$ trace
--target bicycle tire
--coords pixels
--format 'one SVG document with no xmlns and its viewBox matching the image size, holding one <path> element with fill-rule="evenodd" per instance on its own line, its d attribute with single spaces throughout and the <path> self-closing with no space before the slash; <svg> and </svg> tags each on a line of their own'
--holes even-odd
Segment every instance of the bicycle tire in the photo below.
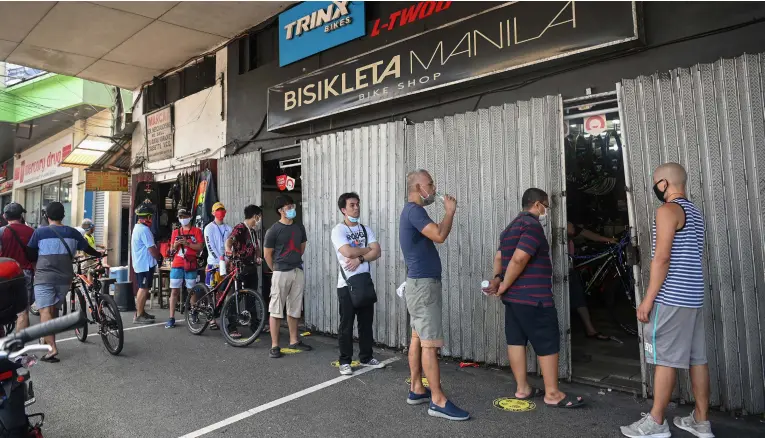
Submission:
<svg viewBox="0 0 765 438">
<path fill-rule="evenodd" d="M 80 342 L 85 342 L 87 338 L 88 334 L 88 327 L 89 321 L 87 317 L 87 308 L 85 298 L 81 290 L 80 293 L 72 292 L 74 297 L 76 295 L 77 299 L 72 298 L 72 311 L 78 310 L 84 314 L 84 318 L 87 322 L 80 327 L 75 328 L 75 334 L 77 338 Z M 77 305 L 79 305 L 79 309 L 77 309 Z"/>
<path fill-rule="evenodd" d="M 62 303 L 61 309 L 60 316 L 65 316 L 67 313 L 67 309 L 68 297 L 71 292 L 71 289 L 64 297 L 64 298 L 61 303 Z"/>
<path fill-rule="evenodd" d="M 221 314 L 222 321 L 221 330 L 227 343 L 235 347 L 246 347 L 253 343 L 260 335 L 265 324 L 265 318 L 266 312 L 265 303 L 261 294 L 251 289 L 242 288 L 237 292 L 227 297 L 222 307 Z M 254 300 L 255 308 L 259 315 L 256 315 L 258 322 L 251 335 L 246 338 L 242 338 L 234 339 L 229 333 L 229 329 L 228 324 L 222 323 L 228 313 L 229 307 L 236 304 L 235 298 L 239 298 L 243 294 L 248 299 Z M 241 317 L 242 312 L 237 315 L 237 319 Z M 253 318 L 249 314 L 248 318 Z"/>
<path fill-rule="evenodd" d="M 99 331 L 105 347 L 112 355 L 117 355 L 122 351 L 124 344 L 124 330 L 121 315 L 114 299 L 110 296 L 105 294 L 100 295 L 101 302 L 99 308 L 100 329 Z M 115 345 L 111 343 L 105 330 L 107 326 L 116 332 L 117 341 Z"/>
<path fill-rule="evenodd" d="M 194 286 L 188 293 L 185 301 L 184 308 L 187 312 L 185 316 L 186 324 L 189 332 L 195 335 L 201 335 L 205 330 L 209 324 L 208 312 L 210 308 L 214 309 L 213 294 L 209 294 L 209 288 L 203 284 L 199 283 Z M 199 298 L 194 306 L 191 303 L 191 296 L 198 296 Z M 198 324 L 200 316 L 204 316 L 204 322 Z M 195 323 L 192 311 L 196 312 L 196 321 Z M 200 311 L 202 308 L 204 312 Z"/>
</svg>

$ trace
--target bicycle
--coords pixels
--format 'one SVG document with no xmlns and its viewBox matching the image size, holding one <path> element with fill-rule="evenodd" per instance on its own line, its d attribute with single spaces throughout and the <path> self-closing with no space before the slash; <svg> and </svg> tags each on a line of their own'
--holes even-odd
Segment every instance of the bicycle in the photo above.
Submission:
<svg viewBox="0 0 765 438">
<path fill-rule="evenodd" d="M 105 272 L 101 259 L 107 254 L 105 253 L 101 256 L 82 257 L 75 260 L 77 272 L 69 294 L 69 307 L 72 312 L 78 311 L 84 314 L 88 323 L 75 330 L 75 335 L 80 342 L 85 342 L 88 335 L 88 324 L 98 324 L 98 332 L 107 351 L 113 355 L 118 355 L 124 347 L 124 333 L 122 319 L 116 303 L 110 295 L 101 293 L 102 284 L 99 279 Z M 89 269 L 91 275 L 83 274 L 82 264 L 96 260 L 96 264 Z"/>
<path fill-rule="evenodd" d="M 224 314 L 220 327 L 226 341 L 230 346 L 243 347 L 250 345 L 258 338 L 262 331 L 266 320 L 266 310 L 264 301 L 260 293 L 242 286 L 239 276 L 242 264 L 240 260 L 232 259 L 230 263 L 233 269 L 211 290 L 205 285 L 200 283 L 191 288 L 185 301 L 184 307 L 188 312 L 185 319 L 190 332 L 195 335 L 201 335 L 212 321 Z M 232 324 L 249 329 L 250 335 L 236 338 L 231 336 Z M 228 294 L 233 283 L 233 294 Z M 192 303 L 194 296 L 196 300 Z"/>
<path fill-rule="evenodd" d="M 596 254 L 580 256 L 571 256 L 575 261 L 574 268 L 579 275 L 586 279 L 583 284 L 585 296 L 592 296 L 595 292 L 603 299 L 614 321 L 622 330 L 631 335 L 637 335 L 637 326 L 635 312 L 630 313 L 629 321 L 627 315 L 620 315 L 616 308 L 616 300 L 623 295 L 632 309 L 637 310 L 632 272 L 628 262 L 633 256 L 627 251 L 632 251 L 629 232 L 625 232 L 617 244 L 608 246 L 606 250 Z M 576 263 L 577 259 L 581 263 Z M 619 290 L 623 294 L 618 294 Z"/>
</svg>

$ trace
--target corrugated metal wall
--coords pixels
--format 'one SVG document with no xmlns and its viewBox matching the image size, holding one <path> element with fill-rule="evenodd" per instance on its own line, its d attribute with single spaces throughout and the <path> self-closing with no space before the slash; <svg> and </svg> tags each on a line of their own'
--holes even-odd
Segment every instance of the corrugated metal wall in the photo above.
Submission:
<svg viewBox="0 0 765 438">
<path fill-rule="evenodd" d="M 680 162 L 688 171 L 688 197 L 703 210 L 707 229 L 705 261 L 707 288 L 705 315 L 711 386 L 711 403 L 729 410 L 743 410 L 748 413 L 762 413 L 765 409 L 765 385 L 763 373 L 763 321 L 765 317 L 765 157 L 765 54 L 744 56 L 629 80 L 623 80 L 618 89 L 625 132 L 625 159 L 629 161 L 631 204 L 631 218 L 637 229 L 637 241 L 641 248 L 641 273 L 638 286 L 642 295 L 649 277 L 650 257 L 650 228 L 657 202 L 651 193 L 653 169 L 664 162 Z M 684 399 L 693 400 L 688 372 L 682 372 L 679 381 L 679 392 Z"/>
<path fill-rule="evenodd" d="M 105 204 L 106 192 L 100 192 L 94 192 L 94 205 L 93 220 L 95 228 L 94 235 L 96 244 L 104 245 L 104 226 L 106 219 Z"/>
<path fill-rule="evenodd" d="M 305 318 L 307 325 L 322 332 L 336 334 L 338 330 L 339 315 L 336 291 L 338 271 L 338 264 L 331 240 L 331 229 L 343 220 L 337 206 L 338 195 L 353 190 L 360 195 L 361 221 L 374 230 L 382 249 L 382 257 L 372 264 L 372 274 L 378 295 L 375 318 L 375 341 L 393 347 L 401 347 L 408 344 L 408 322 L 405 302 L 396 295 L 395 290 L 404 279 L 405 271 L 398 240 L 398 227 L 399 215 L 405 200 L 404 124 L 400 122 L 358 128 L 302 141 L 301 146 L 304 223 L 309 239 L 304 259 L 306 271 Z"/>
<path fill-rule="evenodd" d="M 407 126 L 407 170 L 422 168 L 430 171 L 438 191 L 456 196 L 458 205 L 452 232 L 444 245 L 437 245 L 444 268 L 443 281 L 443 319 L 445 330 L 445 344 L 441 354 L 493 364 L 508 365 L 504 332 L 504 307 L 498 299 L 485 297 L 480 290 L 481 281 L 492 277 L 493 258 L 498 247 L 499 234 L 521 210 L 521 197 L 526 188 L 537 187 L 546 191 L 552 198 L 552 223 L 546 227 L 551 245 L 554 268 L 554 294 L 560 322 L 561 342 L 560 374 L 563 379 L 570 376 L 568 288 L 567 272 L 565 179 L 562 139 L 562 101 L 559 95 L 504 105 Z M 440 201 L 427 208 L 436 223 L 443 218 L 444 210 Z M 536 371 L 536 358 L 529 347 L 529 370 Z"/>
<path fill-rule="evenodd" d="M 261 205 L 261 184 L 262 180 L 261 153 L 258 151 L 250 153 L 228 156 L 221 159 L 218 175 L 218 188 L 220 201 L 226 206 L 227 215 L 225 221 L 233 226 L 243 220 L 243 211 L 246 206 L 252 204 Z"/>
</svg>

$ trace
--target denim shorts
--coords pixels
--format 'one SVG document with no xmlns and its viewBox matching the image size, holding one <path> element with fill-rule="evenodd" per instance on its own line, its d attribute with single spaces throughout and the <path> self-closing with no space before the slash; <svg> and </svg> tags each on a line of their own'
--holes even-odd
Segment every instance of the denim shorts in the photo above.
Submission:
<svg viewBox="0 0 765 438">
<path fill-rule="evenodd" d="M 71 288 L 71 284 L 64 285 L 48 284 L 36 284 L 34 287 L 35 300 L 37 304 L 37 308 L 40 309 L 53 306 L 58 307 L 59 305 Z"/>
</svg>

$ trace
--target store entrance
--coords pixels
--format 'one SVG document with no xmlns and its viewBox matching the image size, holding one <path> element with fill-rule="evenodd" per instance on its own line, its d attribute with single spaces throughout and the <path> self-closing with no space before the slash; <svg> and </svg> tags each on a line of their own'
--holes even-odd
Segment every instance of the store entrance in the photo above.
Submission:
<svg viewBox="0 0 765 438">
<path fill-rule="evenodd" d="M 615 92 L 593 97 L 564 101 L 564 111 L 567 199 L 570 292 L 572 359 L 572 376 L 576 380 L 611 388 L 640 392 L 642 383 L 635 303 L 634 285 L 631 262 L 634 258 L 631 252 L 623 155 L 621 126 Z"/>
</svg>

